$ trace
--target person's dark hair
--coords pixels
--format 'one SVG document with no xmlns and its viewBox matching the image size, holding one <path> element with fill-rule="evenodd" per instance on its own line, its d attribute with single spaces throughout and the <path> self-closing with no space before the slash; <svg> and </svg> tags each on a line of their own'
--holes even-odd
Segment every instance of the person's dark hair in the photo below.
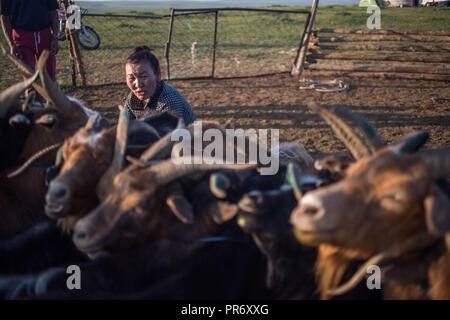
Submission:
<svg viewBox="0 0 450 320">
<path fill-rule="evenodd" d="M 126 64 L 136 64 L 140 63 L 144 61 L 147 61 L 150 65 L 155 74 L 157 74 L 159 69 L 159 62 L 155 55 L 150 51 L 152 51 L 149 47 L 145 46 L 141 46 L 134 48 L 133 52 L 130 54 L 126 61 Z"/>
</svg>

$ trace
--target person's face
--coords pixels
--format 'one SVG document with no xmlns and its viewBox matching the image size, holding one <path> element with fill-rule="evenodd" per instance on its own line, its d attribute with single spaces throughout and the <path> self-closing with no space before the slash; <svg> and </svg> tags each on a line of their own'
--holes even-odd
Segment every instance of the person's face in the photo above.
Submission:
<svg viewBox="0 0 450 320">
<path fill-rule="evenodd" d="M 155 91 L 157 82 L 161 81 L 161 74 L 159 70 L 155 73 L 148 62 L 139 62 L 141 63 L 134 64 L 126 63 L 126 78 L 127 84 L 130 89 L 137 98 L 142 101 L 149 99 L 153 95 Z"/>
</svg>

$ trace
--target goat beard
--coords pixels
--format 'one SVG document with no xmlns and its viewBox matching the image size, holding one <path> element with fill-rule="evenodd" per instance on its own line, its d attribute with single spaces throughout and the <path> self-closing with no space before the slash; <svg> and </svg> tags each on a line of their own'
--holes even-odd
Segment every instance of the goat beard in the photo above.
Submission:
<svg viewBox="0 0 450 320">
<path fill-rule="evenodd" d="M 361 253 L 358 251 L 350 249 L 345 249 L 326 244 L 323 244 L 319 246 L 317 259 L 315 269 L 316 282 L 318 283 L 318 289 L 321 299 L 326 300 L 331 298 L 331 296 L 327 294 L 328 291 L 337 287 L 341 282 L 351 262 L 357 260 L 361 259 Z"/>
</svg>

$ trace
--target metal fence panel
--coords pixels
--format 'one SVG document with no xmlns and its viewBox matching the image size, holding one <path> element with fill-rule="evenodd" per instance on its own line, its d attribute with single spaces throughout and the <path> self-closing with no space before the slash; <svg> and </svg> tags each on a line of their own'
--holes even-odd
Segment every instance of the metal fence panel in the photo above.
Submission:
<svg viewBox="0 0 450 320">
<path fill-rule="evenodd" d="M 210 76 L 219 77 L 233 77 L 252 76 L 290 71 L 297 55 L 308 12 L 297 12 L 276 10 L 220 9 L 212 9 L 208 12 L 190 12 L 182 14 L 176 14 L 184 10 L 175 10 L 170 54 L 169 58 L 171 71 L 171 78 L 204 77 Z M 174 45 L 177 50 L 172 51 Z"/>
<path fill-rule="evenodd" d="M 300 41 L 309 12 L 272 10 L 241 9 L 237 10 L 227 9 L 199 9 L 188 12 L 174 11 L 174 16 L 169 55 L 170 78 L 227 77 L 252 76 L 290 70 L 298 52 Z M 166 77 L 165 47 L 169 34 L 170 16 L 148 16 L 87 14 L 82 16 L 82 23 L 93 28 L 99 36 L 101 42 L 98 49 L 88 50 L 80 47 L 85 72 L 88 85 L 101 85 L 113 83 L 123 83 L 125 79 L 124 63 L 126 58 L 136 46 L 146 45 L 153 49 L 160 61 L 162 74 Z M 60 41 L 60 51 L 57 56 L 57 78 L 60 86 L 67 87 L 72 85 L 72 64 L 69 57 L 68 41 Z M 22 79 L 21 75 L 4 56 L 0 54 L 0 91 Z M 1 42 L 6 44 L 2 36 Z"/>
</svg>

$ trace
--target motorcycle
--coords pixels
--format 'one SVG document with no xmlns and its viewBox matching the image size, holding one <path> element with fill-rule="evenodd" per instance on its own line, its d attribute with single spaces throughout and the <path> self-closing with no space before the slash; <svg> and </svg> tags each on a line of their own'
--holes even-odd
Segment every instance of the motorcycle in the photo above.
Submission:
<svg viewBox="0 0 450 320">
<path fill-rule="evenodd" d="M 84 48 L 88 50 L 94 50 L 100 47 L 100 38 L 96 32 L 92 27 L 84 25 L 80 22 L 80 29 L 76 29 L 76 34 L 79 44 Z M 64 4 L 61 0 L 59 9 L 57 9 L 58 29 L 57 39 L 60 41 L 66 40 L 66 16 L 64 8 Z M 87 13 L 88 9 L 81 9 L 80 15 L 80 18 Z M 69 3 L 70 6 L 74 5 L 74 1 L 70 0 Z"/>
</svg>

